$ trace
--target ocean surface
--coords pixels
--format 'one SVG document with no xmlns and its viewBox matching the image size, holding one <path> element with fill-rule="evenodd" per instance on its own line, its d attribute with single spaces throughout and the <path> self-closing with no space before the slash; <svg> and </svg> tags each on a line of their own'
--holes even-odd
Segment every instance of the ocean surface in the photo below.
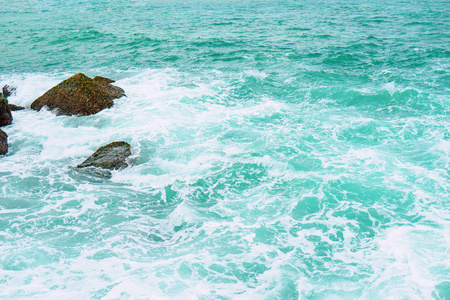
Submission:
<svg viewBox="0 0 450 300">
<path fill-rule="evenodd" d="M 26 107 L 54 85 L 76 73 L 113 78 L 128 96 L 115 100 L 115 106 L 92 116 L 57 116 L 53 111 L 13 111 L 13 124 L 2 128 L 9 136 L 9 154 L 0 157 L 0 299 L 378 299 L 450 299 L 450 4 L 449 0 L 423 1 L 334 1 L 210 0 L 186 1 L 126 0 L 0 0 L 0 87 L 6 84 L 17 86 L 17 92 L 8 101 Z M 101 146 L 120 139 L 132 145 L 131 166 L 105 178 L 73 168 Z"/>
</svg>

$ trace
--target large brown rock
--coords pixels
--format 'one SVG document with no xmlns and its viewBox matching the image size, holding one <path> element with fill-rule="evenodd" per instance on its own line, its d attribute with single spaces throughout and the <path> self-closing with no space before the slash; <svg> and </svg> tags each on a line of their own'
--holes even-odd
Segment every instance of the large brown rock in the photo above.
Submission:
<svg viewBox="0 0 450 300">
<path fill-rule="evenodd" d="M 3 155 L 7 153 L 8 149 L 7 139 L 7 135 L 4 131 L 0 129 L 0 155 Z"/>
<path fill-rule="evenodd" d="M 131 155 L 130 145 L 128 143 L 121 141 L 113 142 L 101 147 L 93 154 L 81 164 L 77 166 L 78 168 L 91 167 L 97 167 L 110 170 L 115 170 L 124 168 L 128 166 L 126 161 L 127 157 Z"/>
<path fill-rule="evenodd" d="M 12 116 L 8 103 L 7 99 L 3 97 L 0 97 L 0 127 L 3 126 L 9 125 L 11 124 L 13 119 Z"/>
<path fill-rule="evenodd" d="M 96 77 L 92 79 L 81 73 L 79 73 L 63 81 L 48 91 L 38 98 L 31 104 L 31 108 L 39 111 L 42 107 L 46 106 L 52 109 L 57 109 L 57 114 L 74 115 L 90 115 L 95 114 L 106 108 L 110 108 L 114 104 L 113 99 L 119 98 L 125 95 L 123 89 L 111 84 L 113 80 L 101 77 Z"/>
</svg>

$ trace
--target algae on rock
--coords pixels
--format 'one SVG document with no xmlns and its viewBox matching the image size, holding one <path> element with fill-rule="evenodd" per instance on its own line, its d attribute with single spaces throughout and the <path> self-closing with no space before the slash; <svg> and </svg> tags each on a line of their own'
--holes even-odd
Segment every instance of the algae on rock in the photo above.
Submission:
<svg viewBox="0 0 450 300">
<path fill-rule="evenodd" d="M 78 73 L 60 83 L 48 91 L 38 98 L 31 104 L 31 108 L 38 111 L 46 106 L 52 109 L 56 109 L 58 114 L 73 115 L 90 115 L 95 114 L 106 108 L 112 107 L 114 103 L 113 99 L 119 98 L 125 95 L 124 91 L 119 87 L 112 85 L 113 80 L 96 76 L 93 80 L 82 73 Z"/>
</svg>

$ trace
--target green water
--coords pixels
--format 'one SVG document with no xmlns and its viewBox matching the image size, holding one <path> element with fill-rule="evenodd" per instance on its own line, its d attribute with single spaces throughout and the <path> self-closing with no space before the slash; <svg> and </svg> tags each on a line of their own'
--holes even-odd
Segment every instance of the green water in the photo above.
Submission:
<svg viewBox="0 0 450 300">
<path fill-rule="evenodd" d="M 114 101 L 116 105 L 93 116 L 56 116 L 55 112 L 26 110 L 13 112 L 14 124 L 1 128 L 8 134 L 9 152 L 0 158 L 0 298 L 10 299 L 450 299 L 450 92 L 450 6 L 448 1 L 252 1 L 210 0 L 186 2 L 176 1 L 112 0 L 94 1 L 21 0 L 0 4 L 0 83 L 18 86 L 9 102 L 27 107 L 48 89 L 77 72 L 113 78 L 128 96 Z M 106 178 L 73 169 L 100 146 L 119 140 L 129 141 L 133 152 L 129 167 Z"/>
</svg>

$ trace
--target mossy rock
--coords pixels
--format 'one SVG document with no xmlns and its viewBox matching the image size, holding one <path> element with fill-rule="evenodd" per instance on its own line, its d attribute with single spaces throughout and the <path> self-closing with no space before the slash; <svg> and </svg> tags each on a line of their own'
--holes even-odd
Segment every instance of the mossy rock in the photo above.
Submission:
<svg viewBox="0 0 450 300">
<path fill-rule="evenodd" d="M 80 168 L 91 167 L 96 167 L 111 170 L 116 170 L 124 168 L 128 166 L 126 161 L 127 157 L 131 155 L 130 145 L 128 143 L 121 141 L 117 141 L 101 147 L 92 155 L 81 164 L 76 167 Z"/>
<path fill-rule="evenodd" d="M 7 139 L 7 135 L 4 131 L 0 129 L 0 155 L 3 155 L 7 153 L 8 149 Z"/>
<path fill-rule="evenodd" d="M 119 98 L 125 95 L 123 89 L 116 86 L 112 85 L 114 81 L 110 79 L 96 76 L 94 80 L 81 73 L 79 73 L 63 81 L 48 91 L 38 98 L 31 104 L 31 108 L 38 111 L 45 106 L 51 109 L 57 109 L 57 114 L 72 115 L 90 115 L 95 114 L 106 108 L 112 107 L 114 103 L 113 99 Z"/>
<path fill-rule="evenodd" d="M 11 124 L 13 119 L 12 116 L 8 103 L 8 101 L 6 98 L 2 97 L 0 97 L 0 127 L 3 126 L 9 125 Z"/>
</svg>

